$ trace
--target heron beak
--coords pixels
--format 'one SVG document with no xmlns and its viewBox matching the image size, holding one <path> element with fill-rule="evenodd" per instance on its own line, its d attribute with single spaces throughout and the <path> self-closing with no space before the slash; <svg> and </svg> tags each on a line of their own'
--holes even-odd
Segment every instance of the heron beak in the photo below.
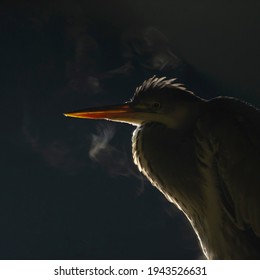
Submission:
<svg viewBox="0 0 260 280">
<path fill-rule="evenodd" d="M 88 108 L 82 110 L 65 113 L 63 114 L 67 117 L 81 118 L 92 119 L 103 119 L 115 121 L 120 122 L 125 122 L 133 124 L 137 123 L 134 121 L 135 117 L 134 117 L 136 112 L 135 111 L 131 105 L 131 103 L 124 103 L 126 104 L 114 105 L 106 106 L 102 107 Z"/>
</svg>

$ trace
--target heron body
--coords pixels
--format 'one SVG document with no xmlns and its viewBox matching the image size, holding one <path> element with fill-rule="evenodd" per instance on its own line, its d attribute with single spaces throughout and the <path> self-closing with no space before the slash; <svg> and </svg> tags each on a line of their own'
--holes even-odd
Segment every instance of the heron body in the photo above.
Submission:
<svg viewBox="0 0 260 280">
<path fill-rule="evenodd" d="M 198 237 L 205 256 L 209 259 L 260 259 L 260 112 L 252 106 L 233 98 L 220 97 L 207 101 L 198 97 L 186 89 L 180 84 L 176 84 L 174 79 L 170 80 L 163 78 L 152 77 L 138 87 L 132 100 L 122 105 L 95 108 L 78 111 L 66 114 L 68 116 L 84 118 L 101 118 L 133 124 L 137 126 L 132 136 L 132 150 L 134 162 L 151 183 L 162 192 L 169 201 L 173 203 L 186 215 Z"/>
</svg>

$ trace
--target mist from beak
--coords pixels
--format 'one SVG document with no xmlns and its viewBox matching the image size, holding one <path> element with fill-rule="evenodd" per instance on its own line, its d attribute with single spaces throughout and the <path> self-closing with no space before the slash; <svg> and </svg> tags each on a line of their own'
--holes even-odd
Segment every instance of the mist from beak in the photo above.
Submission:
<svg viewBox="0 0 260 280">
<path fill-rule="evenodd" d="M 116 132 L 115 125 L 106 123 L 97 126 L 97 132 L 93 134 L 89 151 L 89 156 L 92 161 L 95 162 L 104 167 L 107 172 L 112 176 L 133 176 L 141 181 L 143 186 L 144 177 L 139 173 L 132 160 L 132 155 L 128 154 L 126 150 L 118 149 L 115 145 L 111 144 Z"/>
</svg>

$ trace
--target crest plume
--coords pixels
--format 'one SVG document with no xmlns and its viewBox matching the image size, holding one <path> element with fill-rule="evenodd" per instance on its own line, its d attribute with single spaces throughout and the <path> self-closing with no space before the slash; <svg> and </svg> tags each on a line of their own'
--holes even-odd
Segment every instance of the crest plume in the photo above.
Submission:
<svg viewBox="0 0 260 280">
<path fill-rule="evenodd" d="M 184 85 L 181 83 L 175 83 L 175 82 L 177 79 L 178 78 L 168 79 L 165 77 L 156 77 L 154 74 L 154 76 L 144 81 L 143 84 L 136 88 L 134 95 L 137 96 L 142 92 L 146 91 L 153 88 L 176 88 L 190 93 L 194 94 L 194 93 L 186 89 Z"/>
</svg>

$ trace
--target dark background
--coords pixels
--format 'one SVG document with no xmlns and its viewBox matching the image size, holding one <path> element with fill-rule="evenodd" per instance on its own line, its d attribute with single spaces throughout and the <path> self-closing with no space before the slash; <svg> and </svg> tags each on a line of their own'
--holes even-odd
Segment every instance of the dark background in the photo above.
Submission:
<svg viewBox="0 0 260 280">
<path fill-rule="evenodd" d="M 0 259 L 188 259 L 201 258 L 197 240 L 190 226 L 181 213 L 166 201 L 164 197 L 141 176 L 131 161 L 131 137 L 134 127 L 120 124 L 65 118 L 61 113 L 84 107 L 127 101 L 141 82 L 154 75 L 176 77 L 197 94 L 205 98 L 221 95 L 235 96 L 256 105 L 260 106 L 260 15 L 259 1 L 197 1 L 189 0 L 175 1 L 171 0 L 93 1 L 8 1 L 2 4 L 1 15 L 1 133 Z"/>
</svg>

